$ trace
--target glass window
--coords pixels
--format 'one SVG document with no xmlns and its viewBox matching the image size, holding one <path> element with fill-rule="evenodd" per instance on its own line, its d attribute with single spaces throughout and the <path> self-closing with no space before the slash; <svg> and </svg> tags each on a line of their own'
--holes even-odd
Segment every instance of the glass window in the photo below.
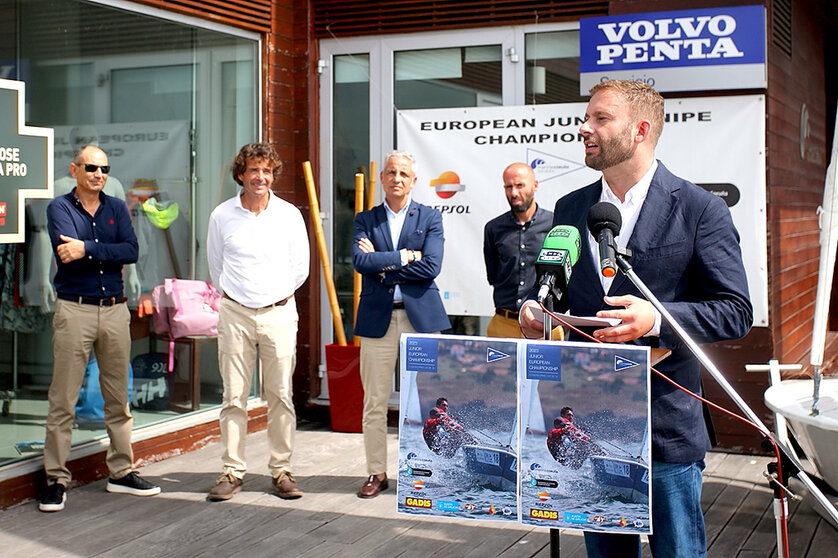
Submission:
<svg viewBox="0 0 838 558">
<path fill-rule="evenodd" d="M 586 101 L 587 97 L 580 96 L 579 71 L 579 30 L 561 31 L 533 33 L 526 34 L 526 75 L 525 90 L 526 104 L 542 104 Z"/>
<path fill-rule="evenodd" d="M 154 336 L 151 316 L 140 315 L 139 305 L 165 277 L 209 279 L 204 248 L 208 217 L 213 208 L 238 190 L 228 170 L 239 145 L 258 140 L 258 40 L 207 30 L 95 4 L 71 0 L 29 0 L 25 2 L 0 2 L 0 65 L 4 77 L 26 82 L 27 124 L 55 129 L 55 195 L 69 192 L 76 185 L 67 170 L 75 149 L 86 144 L 98 144 L 108 155 L 112 169 L 104 190 L 126 201 L 140 246 L 139 262 L 125 268 L 125 290 L 132 316 L 132 410 L 137 428 L 221 403 L 221 388 L 214 340 L 175 344 L 175 371 L 165 372 L 168 343 Z M 46 200 L 33 200 L 27 204 L 27 242 L 21 245 L 0 245 L 0 268 L 4 274 L 0 291 L 0 396 L 4 418 L 0 423 L 0 464 L 39 453 L 42 444 L 52 366 L 52 305 L 44 293 L 54 270 L 50 251 L 37 248 L 44 236 Z M 72 438 L 74 444 L 105 436 L 101 422 L 79 419 Z M 156 210 L 167 210 L 168 219 L 153 220 L 148 216 Z"/>
<path fill-rule="evenodd" d="M 355 174 L 361 172 L 366 176 L 365 183 L 369 181 L 368 167 L 370 163 L 369 142 L 370 128 L 369 93 L 369 55 L 338 55 L 334 58 L 333 129 L 333 195 L 334 221 L 333 239 L 334 261 L 334 277 L 338 298 L 347 338 L 351 338 L 353 330 L 353 269 L 351 255 L 355 201 Z"/>
</svg>

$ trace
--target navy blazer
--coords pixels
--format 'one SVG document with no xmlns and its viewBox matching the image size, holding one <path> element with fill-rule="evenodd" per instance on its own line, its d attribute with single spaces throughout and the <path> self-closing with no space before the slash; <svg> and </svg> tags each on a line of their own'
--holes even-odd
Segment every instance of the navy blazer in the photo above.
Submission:
<svg viewBox="0 0 838 558">
<path fill-rule="evenodd" d="M 441 271 L 444 240 L 441 212 L 411 200 L 397 246 L 392 245 L 390 229 L 385 208 L 383 204 L 355 215 L 352 247 L 353 266 L 362 276 L 362 288 L 354 331 L 355 335 L 374 338 L 383 337 L 388 329 L 393 308 L 394 286 L 399 285 L 409 321 L 416 332 L 429 333 L 450 328 L 450 324 L 434 280 Z M 421 260 L 412 262 L 402 268 L 400 251 L 404 249 L 422 251 Z M 376 252 L 364 253 L 359 249 L 358 242 L 363 238 L 368 238 L 373 244 Z"/>
<path fill-rule="evenodd" d="M 698 344 L 742 338 L 752 326 L 753 316 L 739 244 L 739 238 L 726 205 L 721 199 L 695 185 L 674 175 L 659 163 L 627 247 L 633 252 L 629 260 L 637 275 L 657 297 L 672 316 Z M 702 459 L 711 445 L 700 402 L 652 374 L 651 379 L 652 459 L 667 462 L 692 462 Z M 553 225 L 573 225 L 580 230 L 582 241 L 580 258 L 572 270 L 567 296 L 571 315 L 590 316 L 600 310 L 613 308 L 604 303 L 598 263 L 593 260 L 587 234 L 586 217 L 591 206 L 600 200 L 602 180 L 562 197 L 555 205 Z M 664 320 L 659 337 L 642 337 L 632 343 L 672 350 L 672 354 L 657 365 L 656 369 L 693 392 L 701 393 L 700 364 L 688 348 Z M 619 271 L 607 295 L 616 296 L 629 294 L 645 298 L 624 274 Z"/>
</svg>

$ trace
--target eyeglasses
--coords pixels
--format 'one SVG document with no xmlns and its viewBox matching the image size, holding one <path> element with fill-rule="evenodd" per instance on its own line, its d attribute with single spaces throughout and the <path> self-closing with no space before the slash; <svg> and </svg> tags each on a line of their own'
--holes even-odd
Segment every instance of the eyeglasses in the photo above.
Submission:
<svg viewBox="0 0 838 558">
<path fill-rule="evenodd" d="M 96 173 L 97 169 L 101 169 L 102 174 L 108 174 L 111 167 L 108 165 L 96 165 L 87 163 L 83 165 L 85 171 L 91 173 Z"/>
</svg>

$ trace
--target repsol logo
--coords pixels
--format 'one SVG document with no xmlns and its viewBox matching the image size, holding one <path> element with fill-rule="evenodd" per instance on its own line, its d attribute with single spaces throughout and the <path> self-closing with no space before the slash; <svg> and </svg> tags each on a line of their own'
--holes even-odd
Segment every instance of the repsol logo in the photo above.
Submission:
<svg viewBox="0 0 838 558">
<path fill-rule="evenodd" d="M 408 497 L 405 501 L 405 505 L 410 507 L 425 508 L 430 509 L 432 506 L 432 501 L 429 499 Z"/>
<path fill-rule="evenodd" d="M 439 205 L 435 206 L 431 206 L 435 209 L 439 211 L 443 214 L 470 214 L 470 206 L 466 205 Z"/>
<path fill-rule="evenodd" d="M 555 521 L 558 520 L 558 512 L 556 511 L 536 509 L 530 509 L 530 516 L 533 518 L 551 520 Z"/>
</svg>

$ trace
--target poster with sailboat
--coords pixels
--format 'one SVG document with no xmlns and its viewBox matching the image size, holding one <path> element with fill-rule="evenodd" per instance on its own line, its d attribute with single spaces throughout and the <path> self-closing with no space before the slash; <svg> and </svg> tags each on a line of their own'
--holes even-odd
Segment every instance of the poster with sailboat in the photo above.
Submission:
<svg viewBox="0 0 838 558">
<path fill-rule="evenodd" d="M 520 513 L 522 523 L 553 528 L 640 534 L 650 532 L 651 522 L 649 503 L 650 492 L 649 407 L 649 348 L 637 346 L 564 342 L 530 341 L 519 351 L 520 433 Z"/>
<path fill-rule="evenodd" d="M 518 480 L 517 411 L 518 342 L 514 340 L 461 336 L 410 334 L 401 337 L 401 385 L 399 451 L 399 474 L 397 488 L 398 511 L 403 513 L 518 522 L 517 489 Z"/>
</svg>

